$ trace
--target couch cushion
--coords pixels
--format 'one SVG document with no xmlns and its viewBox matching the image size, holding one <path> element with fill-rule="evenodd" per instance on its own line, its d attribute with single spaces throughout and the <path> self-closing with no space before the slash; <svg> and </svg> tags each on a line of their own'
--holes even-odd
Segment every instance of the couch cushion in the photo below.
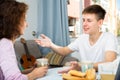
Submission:
<svg viewBox="0 0 120 80">
<path fill-rule="evenodd" d="M 36 58 L 40 58 L 42 56 L 38 46 L 36 42 L 33 40 L 26 40 L 26 43 L 28 48 L 29 54 L 35 57 Z M 20 57 L 24 54 L 26 54 L 26 52 L 24 48 L 24 45 L 20 42 L 22 41 L 16 41 L 14 45 L 15 50 L 17 58 L 22 58 Z"/>
<path fill-rule="evenodd" d="M 54 52 L 50 52 L 44 57 L 47 58 L 48 58 L 49 64 L 49 65 L 53 66 L 57 66 L 61 65 L 62 61 L 64 60 L 65 56 L 62 56 Z"/>
<path fill-rule="evenodd" d="M 75 61 L 79 62 L 80 61 L 76 58 L 71 56 L 66 56 L 62 62 L 61 65 L 64 65 L 68 62 Z"/>
</svg>

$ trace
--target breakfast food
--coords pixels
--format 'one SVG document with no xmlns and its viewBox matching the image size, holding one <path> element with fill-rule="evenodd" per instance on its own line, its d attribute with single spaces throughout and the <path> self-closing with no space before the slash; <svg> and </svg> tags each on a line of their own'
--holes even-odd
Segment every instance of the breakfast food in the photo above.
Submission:
<svg viewBox="0 0 120 80">
<path fill-rule="evenodd" d="M 87 80 L 85 78 L 77 77 L 78 76 L 73 76 L 69 74 L 63 73 L 65 74 L 62 74 L 63 79 L 66 80 Z"/>
<path fill-rule="evenodd" d="M 95 80 L 95 76 L 96 74 L 95 69 L 88 69 L 86 73 L 86 78 L 89 80 Z"/>
<path fill-rule="evenodd" d="M 80 71 L 75 70 L 71 70 L 67 73 L 73 76 L 83 77 L 87 74 L 85 73 L 83 73 Z"/>
<path fill-rule="evenodd" d="M 96 76 L 95 69 L 89 69 L 84 73 L 80 71 L 75 70 L 71 70 L 67 73 L 62 74 L 63 80 L 95 80 L 96 77 L 94 76 Z"/>
</svg>

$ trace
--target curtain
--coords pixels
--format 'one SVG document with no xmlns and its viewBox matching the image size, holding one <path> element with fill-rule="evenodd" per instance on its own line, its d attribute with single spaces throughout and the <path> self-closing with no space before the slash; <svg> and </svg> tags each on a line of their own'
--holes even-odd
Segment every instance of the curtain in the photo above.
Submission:
<svg viewBox="0 0 120 80">
<path fill-rule="evenodd" d="M 69 44 L 70 42 L 68 27 L 68 17 L 67 12 L 68 14 L 67 9 L 67 0 L 38 0 L 38 22 L 37 35 L 42 34 L 44 34 L 49 37 L 52 41 L 54 43 L 61 46 L 65 46 Z M 40 47 L 41 52 L 45 54 L 49 52 L 50 50 L 51 49 L 45 48 Z"/>
</svg>

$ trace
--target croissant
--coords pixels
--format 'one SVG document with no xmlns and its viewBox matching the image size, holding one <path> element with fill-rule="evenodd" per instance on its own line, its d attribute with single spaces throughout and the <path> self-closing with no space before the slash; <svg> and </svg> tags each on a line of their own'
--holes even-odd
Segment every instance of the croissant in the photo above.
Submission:
<svg viewBox="0 0 120 80">
<path fill-rule="evenodd" d="M 84 73 L 80 71 L 75 70 L 71 70 L 67 73 L 73 76 L 84 77 L 85 77 L 86 73 Z"/>
<path fill-rule="evenodd" d="M 84 73 L 80 71 L 75 70 L 71 70 L 67 73 L 62 74 L 63 79 L 66 80 L 95 80 L 96 76 L 96 74 L 95 69 L 89 69 Z"/>
<path fill-rule="evenodd" d="M 69 74 L 63 73 L 65 74 L 62 74 L 63 79 L 66 80 L 87 80 L 85 78 L 77 77 L 78 76 L 73 76 Z"/>
<path fill-rule="evenodd" d="M 86 78 L 89 80 L 95 80 L 96 76 L 96 74 L 95 69 L 88 69 L 86 73 Z"/>
</svg>

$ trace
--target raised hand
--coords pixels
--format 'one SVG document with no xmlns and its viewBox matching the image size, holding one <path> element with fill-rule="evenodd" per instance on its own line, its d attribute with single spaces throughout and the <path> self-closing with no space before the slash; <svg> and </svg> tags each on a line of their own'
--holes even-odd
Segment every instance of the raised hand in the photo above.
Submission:
<svg viewBox="0 0 120 80">
<path fill-rule="evenodd" d="M 35 43 L 36 41 L 40 46 L 45 47 L 51 47 L 52 42 L 50 38 L 49 38 L 43 34 L 41 34 L 39 39 L 35 39 Z"/>
</svg>

